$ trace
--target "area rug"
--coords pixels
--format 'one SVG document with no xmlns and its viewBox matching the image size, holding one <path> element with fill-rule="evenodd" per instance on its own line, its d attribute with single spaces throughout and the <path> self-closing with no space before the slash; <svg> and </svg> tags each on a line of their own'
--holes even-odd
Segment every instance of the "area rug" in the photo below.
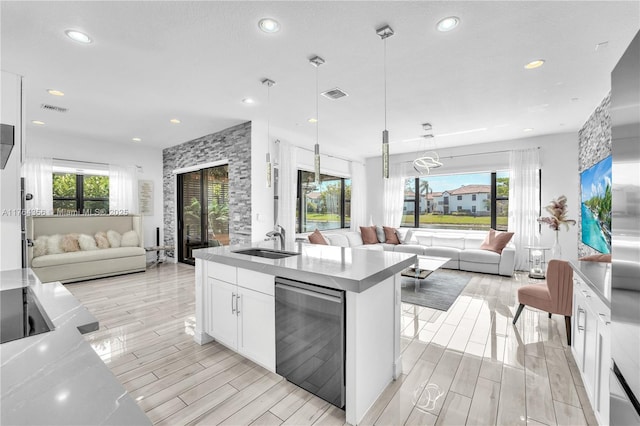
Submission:
<svg viewBox="0 0 640 426">
<path fill-rule="evenodd" d="M 429 275 L 426 279 L 419 279 L 416 286 L 416 279 L 402 277 L 401 298 L 402 302 L 414 304 L 443 311 L 447 311 L 470 281 L 471 276 L 457 273 L 455 271 L 437 270 Z"/>
</svg>

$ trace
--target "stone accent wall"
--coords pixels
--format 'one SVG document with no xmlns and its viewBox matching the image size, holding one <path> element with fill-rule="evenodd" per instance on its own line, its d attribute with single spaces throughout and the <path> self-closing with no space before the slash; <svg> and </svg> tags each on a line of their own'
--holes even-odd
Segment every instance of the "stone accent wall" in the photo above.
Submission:
<svg viewBox="0 0 640 426">
<path fill-rule="evenodd" d="M 229 160 L 229 213 L 230 241 L 251 239 L 251 121 L 242 124 L 178 145 L 163 150 L 163 170 L 164 244 L 175 246 L 174 236 L 176 231 L 176 202 L 177 182 L 173 170 L 223 160 Z M 171 257 L 177 257 L 177 253 L 167 253 Z"/>
<path fill-rule="evenodd" d="M 580 130 L 578 134 L 579 147 L 578 148 L 578 170 L 580 173 L 611 154 L 611 120 L 610 116 L 611 94 L 609 93 L 603 100 Z M 582 242 L 581 213 L 579 210 L 577 219 L 578 233 L 578 257 L 599 253 Z M 580 187 L 577 192 L 581 194 Z"/>
</svg>

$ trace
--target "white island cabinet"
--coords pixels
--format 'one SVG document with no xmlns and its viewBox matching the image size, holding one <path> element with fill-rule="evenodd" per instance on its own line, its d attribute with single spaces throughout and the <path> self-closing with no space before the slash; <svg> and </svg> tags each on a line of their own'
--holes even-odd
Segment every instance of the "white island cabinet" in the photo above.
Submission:
<svg viewBox="0 0 640 426">
<path fill-rule="evenodd" d="M 572 353 L 581 375 L 585 388 L 588 397 L 599 424 L 604 425 L 609 424 L 609 374 L 611 366 L 611 350 L 610 346 L 611 326 L 611 312 L 608 296 L 610 297 L 610 264 L 582 261 L 572 265 L 574 272 L 572 331 Z"/>
<path fill-rule="evenodd" d="M 399 377 L 401 373 L 400 330 L 400 272 L 415 263 L 417 256 L 410 254 L 360 250 L 339 247 L 300 244 L 287 250 L 299 253 L 283 259 L 272 259 L 247 255 L 235 252 L 248 247 L 238 246 L 209 248 L 194 251 L 196 262 L 196 323 L 194 340 L 202 345 L 214 339 L 271 371 L 276 373 L 276 353 L 275 282 L 277 277 L 344 292 L 344 406 L 346 422 L 356 426 L 391 381 Z M 294 329 L 296 324 L 286 324 Z"/>
</svg>

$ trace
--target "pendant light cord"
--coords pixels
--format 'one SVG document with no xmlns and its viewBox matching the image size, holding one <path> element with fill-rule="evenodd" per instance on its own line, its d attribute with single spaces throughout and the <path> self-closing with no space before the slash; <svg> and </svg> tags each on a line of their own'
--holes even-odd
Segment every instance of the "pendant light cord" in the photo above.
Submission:
<svg viewBox="0 0 640 426">
<path fill-rule="evenodd" d="M 316 144 L 320 145 L 319 144 L 319 99 L 318 95 L 319 89 L 319 83 L 318 70 L 319 66 L 320 65 L 316 66 L 316 89 L 315 93 L 316 101 Z"/>
<path fill-rule="evenodd" d="M 267 145 L 268 149 L 267 153 L 270 155 L 270 89 L 271 85 L 267 83 L 267 92 L 268 90 L 267 97 L 267 105 L 268 109 L 267 114 Z"/>
<path fill-rule="evenodd" d="M 387 128 L 387 70 L 386 72 L 387 63 L 386 54 L 387 56 L 386 47 L 386 42 L 387 42 L 386 38 L 382 41 L 384 42 L 383 46 L 383 55 L 384 89 L 384 125 L 385 131 Z"/>
</svg>

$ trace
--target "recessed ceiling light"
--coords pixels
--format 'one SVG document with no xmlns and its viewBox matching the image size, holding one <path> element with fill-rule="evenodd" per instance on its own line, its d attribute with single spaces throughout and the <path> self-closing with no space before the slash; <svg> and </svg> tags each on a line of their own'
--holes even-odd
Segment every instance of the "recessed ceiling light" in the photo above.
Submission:
<svg viewBox="0 0 640 426">
<path fill-rule="evenodd" d="M 545 60 L 541 59 L 537 59 L 539 60 L 535 60 L 528 63 L 523 67 L 526 69 L 534 69 L 542 66 L 545 62 Z"/>
<path fill-rule="evenodd" d="M 175 124 L 180 124 L 181 122 L 182 121 L 176 118 L 169 119 L 170 123 Z"/>
<path fill-rule="evenodd" d="M 55 96 L 62 96 L 66 95 L 62 91 L 54 89 L 48 89 L 47 92 L 52 95 Z"/>
<path fill-rule="evenodd" d="M 142 140 L 141 138 L 137 137 L 133 137 L 132 140 L 134 142 L 141 142 Z"/>
<path fill-rule="evenodd" d="M 35 125 L 41 126 L 45 125 L 45 122 L 38 120 L 32 120 L 31 123 Z"/>
<path fill-rule="evenodd" d="M 92 39 L 86 34 L 76 30 L 66 30 L 65 33 L 68 37 L 77 42 L 85 44 L 88 44 L 92 42 Z"/>
<path fill-rule="evenodd" d="M 253 104 L 256 102 L 251 98 L 244 98 L 242 101 L 243 103 L 248 104 Z"/>
<path fill-rule="evenodd" d="M 318 122 L 318 120 L 317 119 L 312 117 L 313 118 L 309 118 L 308 121 L 310 123 L 314 124 Z"/>
<path fill-rule="evenodd" d="M 571 98 L 572 103 L 573 102 L 576 102 L 580 99 L 577 97 L 573 97 L 575 98 Z"/>
<path fill-rule="evenodd" d="M 450 31 L 454 29 L 458 26 L 460 22 L 459 18 L 454 16 L 450 16 L 442 19 L 438 22 L 436 27 L 438 31 L 442 32 L 446 32 Z"/>
<path fill-rule="evenodd" d="M 273 33 L 278 32 L 280 28 L 280 24 L 275 20 L 271 18 L 264 18 L 259 21 L 258 25 L 260 29 L 264 32 L 269 33 Z"/>
<path fill-rule="evenodd" d="M 535 129 L 531 128 L 525 128 L 524 127 L 523 132 L 531 132 Z"/>
</svg>

